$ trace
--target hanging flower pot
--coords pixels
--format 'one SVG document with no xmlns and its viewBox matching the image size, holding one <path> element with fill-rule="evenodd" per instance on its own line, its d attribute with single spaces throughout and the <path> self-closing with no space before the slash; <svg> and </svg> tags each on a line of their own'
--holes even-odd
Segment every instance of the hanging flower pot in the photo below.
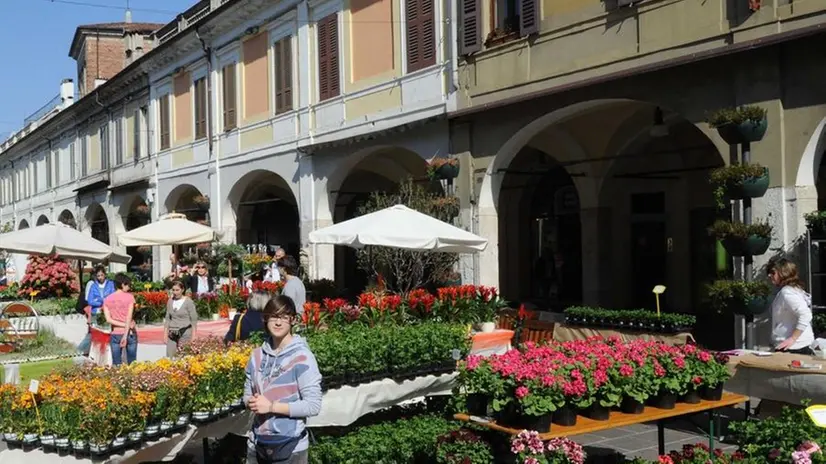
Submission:
<svg viewBox="0 0 826 464">
<path fill-rule="evenodd" d="M 761 314 L 768 308 L 771 289 L 767 282 L 759 281 L 746 282 L 739 280 L 717 280 L 708 286 L 706 290 L 706 299 L 713 310 L 721 314 L 726 312 L 745 316 Z"/>
<path fill-rule="evenodd" d="M 435 158 L 429 162 L 427 168 L 427 174 L 431 179 L 442 180 L 447 180 L 456 178 L 460 172 L 459 160 L 454 158 Z"/>
<path fill-rule="evenodd" d="M 139 253 L 145 255 L 151 255 L 152 253 L 152 247 L 150 246 L 140 246 L 135 250 Z"/>
<path fill-rule="evenodd" d="M 133 216 L 140 218 L 146 218 L 150 217 L 151 213 L 151 210 L 149 206 L 145 205 L 137 205 L 139 206 L 135 207 L 134 211 L 132 212 Z"/>
<path fill-rule="evenodd" d="M 210 200 L 208 196 L 200 195 L 196 195 L 192 200 L 197 207 L 203 211 L 208 211 L 210 207 Z"/>
<path fill-rule="evenodd" d="M 756 142 L 762 140 L 767 130 L 767 114 L 766 110 L 758 106 L 743 106 L 736 108 L 726 108 L 720 109 L 712 113 L 708 116 L 707 121 L 711 127 L 717 129 L 718 133 L 724 141 L 731 145 L 739 144 L 749 142 Z"/>
<path fill-rule="evenodd" d="M 815 212 L 808 213 L 804 215 L 804 220 L 805 218 L 807 228 L 813 238 L 821 238 L 826 237 L 826 211 L 813 211 Z"/>
<path fill-rule="evenodd" d="M 769 186 L 770 181 L 768 169 L 758 164 L 735 164 L 713 170 L 709 178 L 710 182 L 715 186 L 714 194 L 718 208 L 722 209 L 727 205 L 729 200 L 740 200 L 746 198 L 759 198 L 765 194 Z"/>
<path fill-rule="evenodd" d="M 738 257 L 743 256 L 756 256 L 764 254 L 767 251 L 771 241 L 772 226 L 765 222 L 759 222 L 754 224 L 748 225 L 719 220 L 714 223 L 710 230 L 711 235 L 722 241 L 722 243 L 729 255 Z"/>
</svg>

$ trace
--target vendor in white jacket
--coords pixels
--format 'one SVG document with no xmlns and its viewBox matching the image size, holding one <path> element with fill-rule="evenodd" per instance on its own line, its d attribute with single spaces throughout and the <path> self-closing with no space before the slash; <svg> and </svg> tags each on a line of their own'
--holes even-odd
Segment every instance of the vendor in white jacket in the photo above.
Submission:
<svg viewBox="0 0 826 464">
<path fill-rule="evenodd" d="M 769 262 L 767 269 L 768 276 L 772 283 L 780 289 L 776 295 L 771 305 L 772 327 L 772 340 L 776 350 L 798 354 L 814 354 L 810 346 L 814 343 L 814 336 L 812 326 L 812 313 L 811 296 L 803 289 L 804 285 L 799 276 L 797 265 L 783 257 Z"/>
</svg>

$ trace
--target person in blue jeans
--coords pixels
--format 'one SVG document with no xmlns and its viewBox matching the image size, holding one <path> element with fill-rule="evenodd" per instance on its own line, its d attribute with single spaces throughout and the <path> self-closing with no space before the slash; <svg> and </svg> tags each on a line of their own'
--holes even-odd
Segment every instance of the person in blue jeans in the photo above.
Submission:
<svg viewBox="0 0 826 464">
<path fill-rule="evenodd" d="M 126 349 L 126 363 L 130 364 L 136 360 L 137 354 L 137 335 L 134 322 L 134 313 L 135 301 L 134 297 L 130 292 L 131 280 L 125 273 L 120 273 L 115 276 L 116 291 L 105 299 L 103 305 L 103 310 L 106 320 L 112 327 L 112 332 L 110 336 L 110 343 L 112 354 L 112 364 L 116 366 L 122 364 L 123 355 L 122 351 Z"/>
<path fill-rule="evenodd" d="M 87 314 L 87 323 L 90 327 L 102 308 L 104 300 L 111 294 L 115 293 L 115 286 L 113 282 L 107 279 L 105 267 L 100 265 L 95 268 L 94 278 L 87 283 L 85 290 L 85 300 L 90 311 Z M 79 345 L 78 350 L 85 355 L 88 355 L 91 347 L 91 335 L 88 331 L 86 335 Z"/>
</svg>

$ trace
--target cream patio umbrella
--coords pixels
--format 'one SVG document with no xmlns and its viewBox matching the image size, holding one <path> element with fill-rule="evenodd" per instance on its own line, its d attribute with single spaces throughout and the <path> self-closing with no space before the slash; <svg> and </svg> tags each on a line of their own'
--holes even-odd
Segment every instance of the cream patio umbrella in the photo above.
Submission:
<svg viewBox="0 0 826 464">
<path fill-rule="evenodd" d="M 51 255 L 55 254 L 63 258 L 97 262 L 107 261 L 126 264 L 131 260 L 130 256 L 117 253 L 112 248 L 88 235 L 62 223 L 46 224 L 31 228 L 21 229 L 16 231 L 0 234 L 0 249 L 10 253 L 41 255 Z"/>
<path fill-rule="evenodd" d="M 218 238 L 219 234 L 213 228 L 188 220 L 184 214 L 171 213 L 161 217 L 158 221 L 134 229 L 118 235 L 119 243 L 123 246 L 157 246 L 187 244 L 210 242 Z"/>
<path fill-rule="evenodd" d="M 388 208 L 351 219 L 310 233 L 309 238 L 310 243 L 341 245 L 357 248 L 368 246 L 379 246 L 422 251 L 426 250 L 453 253 L 472 253 L 483 251 L 487 245 L 486 239 L 403 205 L 396 205 Z"/>
</svg>

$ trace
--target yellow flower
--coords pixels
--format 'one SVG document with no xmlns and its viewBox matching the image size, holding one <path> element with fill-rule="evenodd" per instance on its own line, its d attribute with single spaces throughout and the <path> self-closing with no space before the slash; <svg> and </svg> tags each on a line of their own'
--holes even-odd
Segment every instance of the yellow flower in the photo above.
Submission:
<svg viewBox="0 0 826 464">
<path fill-rule="evenodd" d="M 150 283 L 146 283 L 145 285 L 144 283 L 144 289 L 147 290 L 151 289 L 152 285 Z"/>
</svg>

